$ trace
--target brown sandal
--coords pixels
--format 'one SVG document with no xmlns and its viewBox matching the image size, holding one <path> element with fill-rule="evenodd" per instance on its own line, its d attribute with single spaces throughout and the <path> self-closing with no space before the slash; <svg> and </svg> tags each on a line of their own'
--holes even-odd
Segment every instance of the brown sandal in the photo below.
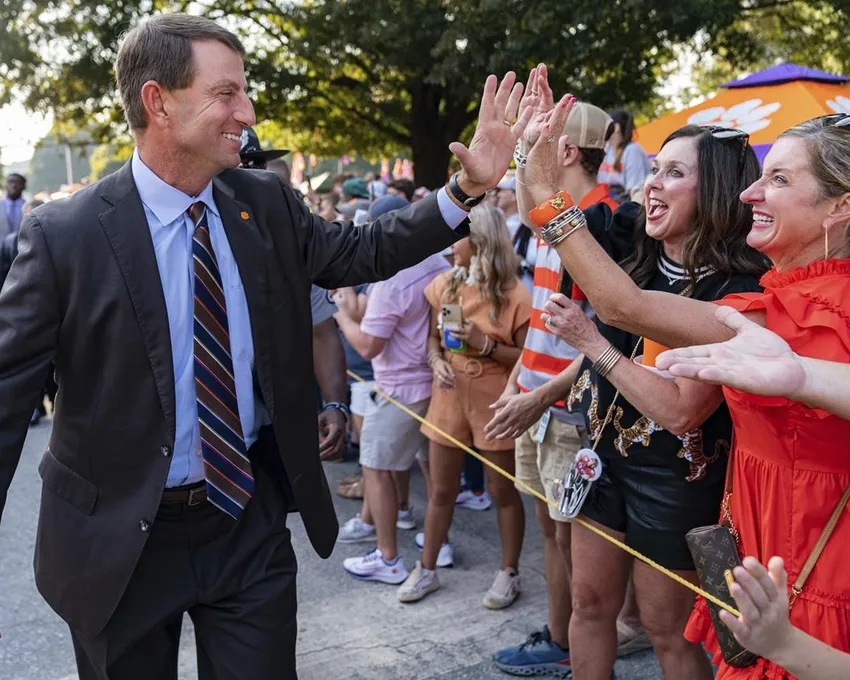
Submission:
<svg viewBox="0 0 850 680">
<path fill-rule="evenodd" d="M 349 484 L 340 483 L 337 488 L 337 494 L 346 499 L 361 500 L 364 498 L 363 480 L 361 475 L 361 477 Z"/>
</svg>

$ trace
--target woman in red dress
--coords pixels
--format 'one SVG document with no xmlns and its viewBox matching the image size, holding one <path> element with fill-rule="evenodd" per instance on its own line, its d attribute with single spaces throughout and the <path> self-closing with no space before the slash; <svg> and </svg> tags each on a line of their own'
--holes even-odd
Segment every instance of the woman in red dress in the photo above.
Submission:
<svg viewBox="0 0 850 680">
<path fill-rule="evenodd" d="M 753 207 L 753 227 L 746 241 L 771 259 L 774 268 L 762 278 L 763 293 L 735 294 L 722 301 L 780 336 L 801 356 L 850 363 L 850 116 L 837 114 L 802 123 L 781 135 L 766 158 L 762 177 L 741 195 L 741 201 Z M 783 397 L 764 397 L 726 388 L 726 395 L 735 427 L 731 516 L 740 536 L 739 550 L 765 564 L 774 555 L 782 556 L 793 584 L 850 480 L 850 421 Z M 712 304 L 668 294 L 639 290 L 584 230 L 579 230 L 556 246 L 563 262 L 604 322 L 650 338 L 668 347 L 723 342 L 734 333 L 717 319 Z M 850 582 L 845 565 L 850 557 L 850 513 L 844 512 L 802 592 L 795 599 L 790 615 L 792 625 L 842 651 L 850 651 Z M 705 603 L 699 599 L 685 634 L 691 642 L 704 642 L 719 668 L 717 680 L 776 680 L 793 677 L 783 668 L 763 658 L 749 668 L 732 668 L 723 663 Z M 548 144 L 543 137 L 529 155 L 525 188 L 529 205 L 542 203 L 559 189 L 553 182 L 559 144 Z M 646 198 L 647 218 L 655 230 L 663 231 L 668 207 L 650 194 Z M 566 97 L 554 112 L 550 127 L 558 130 L 559 120 L 570 107 Z M 553 297 L 549 312 L 556 317 L 564 311 Z M 729 143 L 739 143 L 740 138 L 729 134 Z"/>
</svg>

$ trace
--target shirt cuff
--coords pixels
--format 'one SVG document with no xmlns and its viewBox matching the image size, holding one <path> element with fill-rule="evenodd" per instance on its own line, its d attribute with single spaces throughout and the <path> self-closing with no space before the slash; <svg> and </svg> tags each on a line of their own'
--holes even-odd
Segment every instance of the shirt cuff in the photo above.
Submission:
<svg viewBox="0 0 850 680">
<path fill-rule="evenodd" d="M 437 199 L 440 212 L 446 223 L 451 229 L 455 230 L 468 218 L 469 213 L 461 208 L 455 203 L 451 199 L 448 195 L 445 185 L 437 193 Z"/>
</svg>

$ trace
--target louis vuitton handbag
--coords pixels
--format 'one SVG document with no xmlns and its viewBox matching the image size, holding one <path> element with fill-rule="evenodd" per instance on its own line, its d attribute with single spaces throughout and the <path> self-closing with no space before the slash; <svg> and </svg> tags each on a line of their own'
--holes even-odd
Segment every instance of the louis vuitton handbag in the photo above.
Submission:
<svg viewBox="0 0 850 680">
<path fill-rule="evenodd" d="M 695 528 L 687 533 L 686 541 L 691 552 L 702 588 L 719 600 L 734 607 L 735 603 L 728 587 L 735 581 L 731 570 L 742 564 L 738 544 L 738 535 L 733 523 L 729 506 L 732 490 L 733 468 L 732 453 L 730 449 L 720 524 Z M 708 601 L 708 606 L 715 632 L 725 663 L 731 667 L 744 668 L 752 665 L 760 658 L 743 647 L 719 617 L 720 607 Z M 835 508 L 791 590 L 789 601 L 792 607 L 804 586 L 832 533 L 850 497 L 850 486 L 848 486 Z"/>
</svg>

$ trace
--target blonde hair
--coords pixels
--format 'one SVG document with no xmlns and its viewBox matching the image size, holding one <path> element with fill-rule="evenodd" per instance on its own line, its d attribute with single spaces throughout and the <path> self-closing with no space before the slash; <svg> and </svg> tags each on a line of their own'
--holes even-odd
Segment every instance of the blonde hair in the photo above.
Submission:
<svg viewBox="0 0 850 680">
<path fill-rule="evenodd" d="M 504 215 L 500 210 L 490 204 L 482 203 L 470 210 L 470 243 L 475 253 L 475 266 L 466 267 L 456 266 L 448 273 L 449 283 L 444 295 L 447 302 L 456 302 L 461 285 L 471 279 L 471 283 L 490 304 L 489 318 L 495 322 L 500 315 L 507 301 L 507 292 L 517 285 L 517 263 Z"/>
<path fill-rule="evenodd" d="M 850 126 L 837 127 L 829 124 L 833 116 L 829 115 L 811 119 L 790 128 L 781 134 L 779 138 L 789 137 L 803 140 L 806 146 L 810 169 L 819 186 L 821 199 L 837 198 L 850 191 Z M 850 221 L 844 228 L 845 243 L 850 244 Z"/>
</svg>

